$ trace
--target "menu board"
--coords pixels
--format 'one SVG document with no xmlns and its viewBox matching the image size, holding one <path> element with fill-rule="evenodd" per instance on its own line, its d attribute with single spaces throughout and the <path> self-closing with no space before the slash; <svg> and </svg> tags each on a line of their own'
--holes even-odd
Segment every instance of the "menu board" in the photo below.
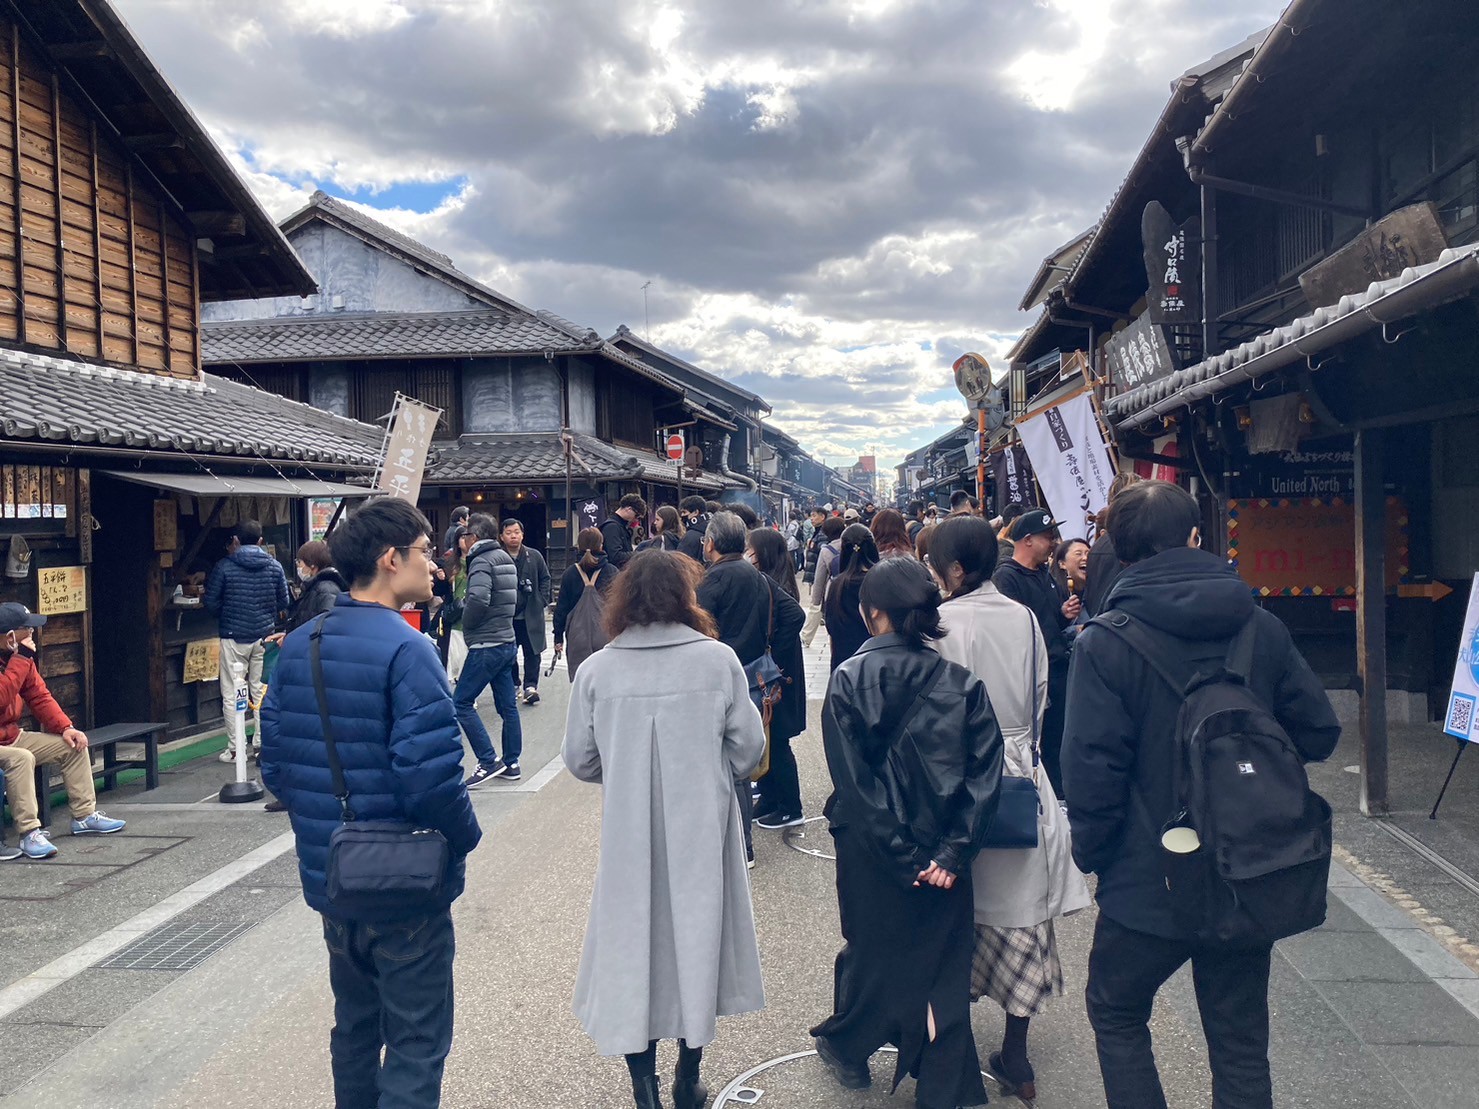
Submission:
<svg viewBox="0 0 1479 1109">
<path fill-rule="evenodd" d="M 1228 502 L 1229 561 L 1245 581 L 1261 596 L 1350 596 L 1356 593 L 1355 504 L 1341 499 L 1311 500 L 1236 500 Z M 1393 590 L 1408 572 L 1407 508 L 1397 497 L 1387 498 L 1385 547 L 1386 589 Z"/>
<path fill-rule="evenodd" d="M 43 616 L 85 612 L 87 608 L 87 582 L 85 566 L 43 568 L 38 571 L 38 587 L 37 612 Z"/>
<path fill-rule="evenodd" d="M 184 657 L 183 684 L 190 684 L 196 682 L 217 680 L 219 676 L 219 656 L 220 642 L 218 638 L 187 642 Z"/>
</svg>

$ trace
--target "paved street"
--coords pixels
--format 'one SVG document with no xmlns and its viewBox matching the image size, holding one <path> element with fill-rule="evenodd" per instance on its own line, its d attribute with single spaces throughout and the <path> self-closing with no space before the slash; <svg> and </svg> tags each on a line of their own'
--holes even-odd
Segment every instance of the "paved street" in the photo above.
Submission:
<svg viewBox="0 0 1479 1109">
<path fill-rule="evenodd" d="M 10 864 L 0 875 L 6 907 L 0 1005 L 11 1051 L 0 1065 L 1 1107 L 104 1105 L 112 1109 L 331 1105 L 326 1046 L 331 1008 L 317 918 L 301 902 L 286 824 L 254 806 L 228 810 L 206 800 L 227 770 L 209 758 L 178 768 L 154 794 L 132 793 L 109 807 L 132 822 L 125 837 L 81 843 L 62 836 L 63 856 L 52 864 Z M 467 893 L 458 904 L 457 1033 L 443 1102 L 452 1109 L 516 1106 L 618 1107 L 630 1103 L 623 1063 L 597 1058 L 569 1010 L 597 844 L 599 793 L 566 775 L 556 762 L 568 686 L 561 671 L 546 681 L 544 704 L 524 710 L 526 774 L 521 784 L 486 786 L 474 796 L 486 839 L 469 864 Z M 1479 977 L 1419 924 L 1419 919 L 1338 865 L 1327 927 L 1280 945 L 1274 971 L 1274 1068 L 1279 1105 L 1357 1109 L 1469 1107 L 1479 1068 Z M 874 1061 L 878 1085 L 865 1095 L 844 1094 L 808 1054 L 806 1029 L 827 1012 L 838 933 L 829 859 L 791 848 L 778 834 L 758 832 L 753 887 L 770 1001 L 765 1012 L 725 1023 L 705 1065 L 720 1109 L 756 1104 L 772 1109 L 909 1105 L 909 1082 L 890 1100 L 884 1085 L 887 1057 Z M 1093 913 L 1069 920 L 1060 932 L 1070 993 L 1032 1028 L 1042 1109 L 1102 1105 L 1092 1041 L 1081 998 Z M 1188 976 L 1182 974 L 1164 994 L 1154 1019 L 1158 1053 L 1172 1105 L 1192 1109 L 1207 1104 L 1207 1069 Z M 225 945 L 192 970 L 101 968 L 112 949 L 165 923 L 213 926 Z M 808 813 L 818 813 L 826 789 L 819 741 L 814 729 L 799 745 Z M 984 1056 L 1001 1036 L 1001 1013 L 980 1005 L 974 1021 Z M 814 821 L 794 846 L 826 853 L 827 838 Z M 825 638 L 811 651 L 813 676 L 825 672 Z"/>
</svg>

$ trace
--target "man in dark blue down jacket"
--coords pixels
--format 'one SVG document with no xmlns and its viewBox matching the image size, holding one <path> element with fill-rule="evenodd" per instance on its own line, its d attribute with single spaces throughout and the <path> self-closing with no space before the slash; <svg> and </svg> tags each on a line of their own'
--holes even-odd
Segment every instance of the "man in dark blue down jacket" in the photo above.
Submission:
<svg viewBox="0 0 1479 1109">
<path fill-rule="evenodd" d="M 1270 948 L 1234 949 L 1196 945 L 1178 924 L 1164 876 L 1160 843 L 1162 826 L 1175 814 L 1174 771 L 1181 697 L 1153 671 L 1151 662 L 1108 628 L 1089 624 L 1074 647 L 1067 688 L 1067 711 L 1062 761 L 1075 861 L 1083 871 L 1097 873 L 1099 914 L 1089 965 L 1087 997 L 1109 1109 L 1166 1109 L 1148 1025 L 1156 992 L 1189 959 L 1210 1054 L 1213 1109 L 1272 1109 L 1268 1053 Z M 1199 549 L 1200 510 L 1193 496 L 1173 484 L 1158 481 L 1135 484 L 1117 498 L 1108 526 L 1117 554 L 1128 566 L 1115 586 L 1110 612 L 1127 615 L 1157 646 L 1156 656 L 1179 679 L 1221 670 L 1233 639 L 1250 620 L 1255 622 L 1254 661 L 1248 685 L 1277 719 L 1306 762 L 1324 760 L 1334 751 L 1341 729 L 1323 688 L 1278 618 L 1256 606 L 1249 587 L 1224 560 Z"/>
<path fill-rule="evenodd" d="M 208 578 L 203 606 L 218 619 L 220 640 L 219 681 L 223 712 L 229 718 L 234 711 L 237 683 L 243 674 L 248 680 L 248 701 L 253 705 L 261 704 L 265 638 L 273 634 L 280 617 L 287 611 L 290 601 L 283 565 L 261 545 L 264 533 L 258 521 L 241 521 L 234 530 L 226 557 L 216 564 Z M 229 744 L 219 757 L 222 762 L 235 761 L 234 748 Z"/>
<path fill-rule="evenodd" d="M 453 696 L 458 720 L 479 765 L 465 781 L 470 789 L 495 779 L 518 781 L 521 775 L 522 732 L 516 684 L 518 649 L 514 624 L 518 598 L 518 572 L 514 560 L 499 544 L 499 523 L 486 513 L 471 516 L 462 538 L 468 571 L 462 625 L 468 653 Z M 476 700 L 489 685 L 502 723 L 502 758 L 496 753 L 490 736 L 477 711 Z"/>
<path fill-rule="evenodd" d="M 462 744 L 445 673 L 432 643 L 407 625 L 400 607 L 430 599 L 435 553 L 427 519 L 405 501 L 386 498 L 372 502 L 340 524 L 330 538 L 334 561 L 352 588 L 323 619 L 320 647 L 326 697 L 351 805 L 360 820 L 406 822 L 442 833 L 452 856 L 441 890 L 413 910 L 347 915 L 330 904 L 325 890 L 329 840 L 342 818 L 326 754 L 309 650 L 318 619 L 288 634 L 262 712 L 262 779 L 287 808 L 293 825 L 305 900 L 322 915 L 336 1015 L 329 1046 L 338 1108 L 429 1109 L 439 1104 L 444 1062 L 451 1045 L 453 1018 L 452 966 L 455 943 L 449 906 L 463 891 L 466 858 L 482 836 L 461 778 Z"/>
</svg>

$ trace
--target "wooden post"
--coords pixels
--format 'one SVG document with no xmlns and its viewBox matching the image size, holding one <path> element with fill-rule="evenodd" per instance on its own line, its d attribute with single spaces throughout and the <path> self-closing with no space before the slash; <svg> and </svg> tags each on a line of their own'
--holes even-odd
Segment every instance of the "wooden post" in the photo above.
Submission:
<svg viewBox="0 0 1479 1109">
<path fill-rule="evenodd" d="M 1355 434 L 1355 465 L 1358 671 L 1360 683 L 1360 726 L 1361 812 L 1369 817 L 1388 813 L 1388 756 L 1385 552 L 1386 512 L 1384 476 L 1384 441 L 1380 430 L 1366 429 Z"/>
<path fill-rule="evenodd" d="M 25 274 L 25 225 L 23 203 L 22 168 L 21 82 L 20 73 L 20 31 L 18 22 L 13 22 L 11 44 L 11 72 L 13 176 L 13 190 L 12 201 L 14 206 L 16 239 L 14 291 L 17 315 L 17 342 L 23 346 L 28 342 L 27 329 Z"/>
</svg>

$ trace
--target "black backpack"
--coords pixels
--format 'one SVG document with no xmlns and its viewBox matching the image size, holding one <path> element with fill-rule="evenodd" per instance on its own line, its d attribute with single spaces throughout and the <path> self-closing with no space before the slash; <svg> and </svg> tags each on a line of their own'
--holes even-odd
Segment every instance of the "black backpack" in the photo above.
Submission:
<svg viewBox="0 0 1479 1109">
<path fill-rule="evenodd" d="M 1255 650 L 1256 620 L 1251 618 L 1233 640 L 1223 665 L 1210 673 L 1197 672 L 1188 683 L 1175 677 L 1176 666 L 1157 656 L 1165 650 L 1156 637 L 1123 612 L 1111 611 L 1092 621 L 1130 645 L 1182 699 L 1176 734 L 1174 781 L 1175 808 L 1162 829 L 1162 858 L 1178 921 L 1201 943 L 1254 948 L 1317 927 L 1325 921 L 1332 842 L 1332 808 L 1310 788 L 1302 756 L 1278 721 L 1248 684 Z M 1201 845 L 1190 852 L 1169 850 L 1167 831 L 1192 828 Z"/>
</svg>

